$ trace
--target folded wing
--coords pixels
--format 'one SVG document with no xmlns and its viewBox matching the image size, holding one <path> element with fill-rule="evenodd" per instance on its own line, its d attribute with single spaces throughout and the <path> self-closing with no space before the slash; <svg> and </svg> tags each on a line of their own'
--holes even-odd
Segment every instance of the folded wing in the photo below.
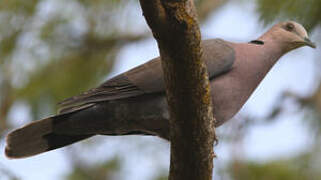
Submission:
<svg viewBox="0 0 321 180">
<path fill-rule="evenodd" d="M 89 107 L 99 102 L 121 99 L 138 96 L 149 93 L 165 93 L 165 88 L 160 58 L 159 57 L 113 78 L 107 81 L 98 87 L 85 92 L 81 94 L 67 99 L 59 103 L 60 108 L 59 113 L 69 113 Z M 212 39 L 208 40 L 202 41 L 203 55 L 202 57 L 206 64 L 208 69 L 210 80 L 228 71 L 232 68 L 235 58 L 235 54 L 233 48 L 226 42 L 220 39 Z"/>
</svg>

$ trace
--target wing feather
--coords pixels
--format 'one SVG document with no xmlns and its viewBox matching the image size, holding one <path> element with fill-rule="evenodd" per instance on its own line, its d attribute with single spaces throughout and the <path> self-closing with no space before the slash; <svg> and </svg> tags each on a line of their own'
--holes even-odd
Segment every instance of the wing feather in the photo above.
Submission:
<svg viewBox="0 0 321 180">
<path fill-rule="evenodd" d="M 59 109 L 59 113 L 66 113 L 71 112 L 89 107 L 98 102 L 124 98 L 137 96 L 143 94 L 144 92 L 136 86 L 130 82 L 126 76 L 124 75 L 118 75 L 98 87 L 85 92 L 79 95 L 66 99 L 59 103 L 58 104 L 60 108 Z"/>
</svg>

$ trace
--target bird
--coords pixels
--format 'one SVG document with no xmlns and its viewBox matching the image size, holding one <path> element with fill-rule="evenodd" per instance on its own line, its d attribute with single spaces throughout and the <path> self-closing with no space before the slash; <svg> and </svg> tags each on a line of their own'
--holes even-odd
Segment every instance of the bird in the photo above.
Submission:
<svg viewBox="0 0 321 180">
<path fill-rule="evenodd" d="M 170 141 L 169 130 L 169 113 L 161 64 L 161 58 L 157 57 L 124 73 L 118 75 L 108 80 L 96 88 L 91 89 L 79 95 L 64 100 L 58 104 L 60 108 L 56 115 L 40 120 L 34 121 L 9 133 L 6 139 L 5 155 L 9 158 L 25 158 L 63 147 L 96 135 L 153 135 Z M 302 25 L 294 21 L 285 21 L 274 25 L 257 39 L 248 42 L 238 43 L 230 42 L 220 39 L 212 39 L 200 41 L 203 50 L 202 59 L 206 65 L 210 82 L 211 96 L 213 103 L 213 113 L 216 119 L 215 127 L 219 127 L 234 116 L 241 108 L 272 67 L 283 55 L 292 50 L 305 46 L 316 48 L 315 44 L 310 41 L 306 30 Z"/>
</svg>

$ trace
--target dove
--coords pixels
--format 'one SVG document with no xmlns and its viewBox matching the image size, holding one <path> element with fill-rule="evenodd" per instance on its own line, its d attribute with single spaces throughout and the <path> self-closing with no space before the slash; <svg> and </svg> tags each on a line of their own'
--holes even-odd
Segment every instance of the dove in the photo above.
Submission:
<svg viewBox="0 0 321 180">
<path fill-rule="evenodd" d="M 161 137 L 170 141 L 169 130 L 169 114 L 168 105 L 166 100 L 165 87 L 160 56 L 146 63 L 114 77 L 97 87 L 76 96 L 66 99 L 59 104 L 60 108 L 58 115 L 35 121 L 13 131 L 7 135 L 5 151 L 6 156 L 10 158 L 24 158 L 66 146 L 96 135 L 152 135 Z M 234 43 L 219 39 L 202 40 L 201 45 L 203 50 L 202 59 L 206 63 L 211 89 L 211 96 L 213 103 L 213 112 L 216 119 L 215 126 L 218 127 L 230 119 L 239 111 L 256 88 L 276 62 L 289 51 L 305 46 L 316 48 L 315 44 L 310 41 L 307 33 L 303 26 L 293 21 L 287 21 L 276 24 L 259 38 L 246 43 Z"/>
</svg>

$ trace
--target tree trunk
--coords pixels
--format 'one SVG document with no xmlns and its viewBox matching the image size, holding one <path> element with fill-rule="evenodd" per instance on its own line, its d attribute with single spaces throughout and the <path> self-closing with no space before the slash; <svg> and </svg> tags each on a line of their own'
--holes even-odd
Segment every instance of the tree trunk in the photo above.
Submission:
<svg viewBox="0 0 321 180">
<path fill-rule="evenodd" d="M 201 60 L 202 50 L 200 46 L 201 36 L 196 15 L 194 4 L 193 0 L 140 0 L 141 6 L 146 20 L 152 31 L 154 36 L 157 41 L 163 66 L 167 97 L 171 119 L 170 122 L 171 159 L 169 180 L 185 180 L 189 179 L 206 180 L 212 179 L 213 159 L 214 155 L 213 150 L 213 145 L 215 137 L 214 118 L 212 111 L 212 105 L 209 82 L 206 66 Z"/>
</svg>

